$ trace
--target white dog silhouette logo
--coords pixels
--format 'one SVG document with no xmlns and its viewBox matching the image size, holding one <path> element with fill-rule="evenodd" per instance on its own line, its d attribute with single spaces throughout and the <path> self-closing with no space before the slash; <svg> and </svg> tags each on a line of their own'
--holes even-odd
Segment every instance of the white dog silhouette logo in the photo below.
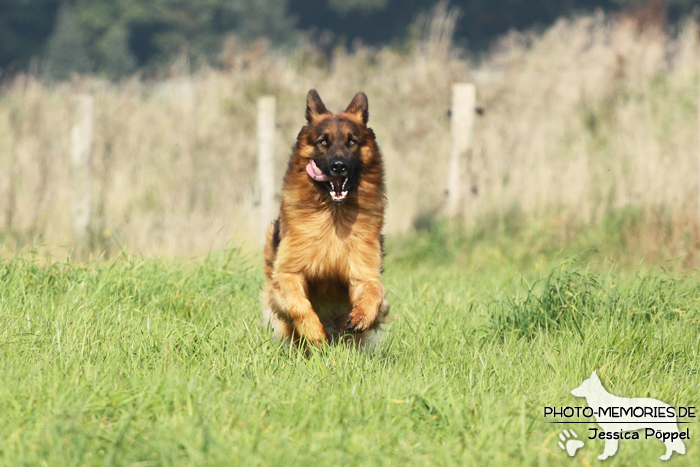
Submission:
<svg viewBox="0 0 700 467">
<path fill-rule="evenodd" d="M 620 437 L 628 440 L 628 436 L 622 436 L 623 432 L 649 429 L 669 435 L 663 439 L 666 449 L 666 453 L 659 458 L 663 460 L 668 460 L 674 451 L 680 454 L 685 454 L 685 445 L 681 439 L 675 416 L 667 416 L 662 419 L 645 414 L 650 413 L 654 410 L 662 410 L 666 413 L 673 408 L 670 405 L 658 400 L 650 398 L 627 398 L 616 396 L 607 392 L 603 387 L 597 374 L 595 370 L 580 386 L 570 391 L 574 396 L 585 398 L 588 405 L 593 411 L 596 421 L 602 428 L 604 435 L 599 437 L 605 439 L 604 451 L 597 459 L 604 460 L 616 453 Z M 638 411 L 642 412 L 642 416 L 629 417 L 619 415 L 623 413 L 630 414 Z M 644 412 L 644 407 L 652 409 Z"/>
</svg>

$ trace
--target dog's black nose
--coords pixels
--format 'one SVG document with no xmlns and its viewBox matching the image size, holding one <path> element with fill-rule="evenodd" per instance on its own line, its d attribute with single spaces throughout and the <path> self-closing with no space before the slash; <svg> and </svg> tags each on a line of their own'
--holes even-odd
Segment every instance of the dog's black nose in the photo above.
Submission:
<svg viewBox="0 0 700 467">
<path fill-rule="evenodd" d="M 331 163 L 330 168 L 331 174 L 334 176 L 340 176 L 344 177 L 347 176 L 348 168 L 347 164 L 342 161 L 338 160 Z"/>
</svg>

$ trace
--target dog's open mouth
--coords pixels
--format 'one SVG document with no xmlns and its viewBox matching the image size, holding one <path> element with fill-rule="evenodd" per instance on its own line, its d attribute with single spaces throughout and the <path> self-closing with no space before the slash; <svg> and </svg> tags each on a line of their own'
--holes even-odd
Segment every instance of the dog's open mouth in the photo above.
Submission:
<svg viewBox="0 0 700 467">
<path fill-rule="evenodd" d="M 347 197 L 348 193 L 346 189 L 348 178 L 344 177 L 339 177 L 335 179 L 325 183 L 330 195 L 332 200 L 337 203 L 343 203 Z"/>
<path fill-rule="evenodd" d="M 348 181 L 348 177 L 334 177 L 325 174 L 318 167 L 312 158 L 306 167 L 307 174 L 314 180 L 324 185 L 328 191 L 332 201 L 336 203 L 342 203 L 346 200 L 350 186 Z"/>
</svg>

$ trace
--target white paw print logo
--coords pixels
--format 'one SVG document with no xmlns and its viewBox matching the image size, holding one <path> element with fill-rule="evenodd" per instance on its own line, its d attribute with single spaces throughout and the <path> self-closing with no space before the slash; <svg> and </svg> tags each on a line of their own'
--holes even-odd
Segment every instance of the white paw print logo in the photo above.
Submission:
<svg viewBox="0 0 700 467">
<path fill-rule="evenodd" d="M 561 441 L 558 442 L 558 446 L 563 450 L 567 452 L 569 456 L 574 456 L 577 450 L 584 446 L 583 441 L 573 438 L 577 438 L 577 434 L 572 430 L 564 429 L 562 433 L 558 434 Z"/>
</svg>

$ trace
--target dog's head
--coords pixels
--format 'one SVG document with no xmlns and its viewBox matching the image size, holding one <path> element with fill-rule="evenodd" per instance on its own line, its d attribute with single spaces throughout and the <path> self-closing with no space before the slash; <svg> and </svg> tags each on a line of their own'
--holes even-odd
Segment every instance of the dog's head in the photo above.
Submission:
<svg viewBox="0 0 700 467">
<path fill-rule="evenodd" d="M 583 383 L 578 387 L 572 390 L 571 394 L 577 397 L 583 397 L 592 396 L 599 393 L 602 388 L 602 385 L 598 376 L 595 370 L 594 370 L 589 378 L 583 381 Z"/>
<path fill-rule="evenodd" d="M 298 136 L 297 147 L 306 164 L 306 171 L 311 182 L 320 190 L 327 192 L 331 200 L 337 204 L 344 203 L 353 189 L 357 189 L 362 171 L 374 151 L 374 133 L 366 126 L 368 118 L 368 103 L 366 95 L 361 91 L 356 94 L 345 111 L 339 114 L 333 114 L 327 110 L 316 90 L 311 89 L 307 95 L 306 118 L 308 122 Z M 368 151 L 367 145 L 372 146 Z"/>
</svg>

